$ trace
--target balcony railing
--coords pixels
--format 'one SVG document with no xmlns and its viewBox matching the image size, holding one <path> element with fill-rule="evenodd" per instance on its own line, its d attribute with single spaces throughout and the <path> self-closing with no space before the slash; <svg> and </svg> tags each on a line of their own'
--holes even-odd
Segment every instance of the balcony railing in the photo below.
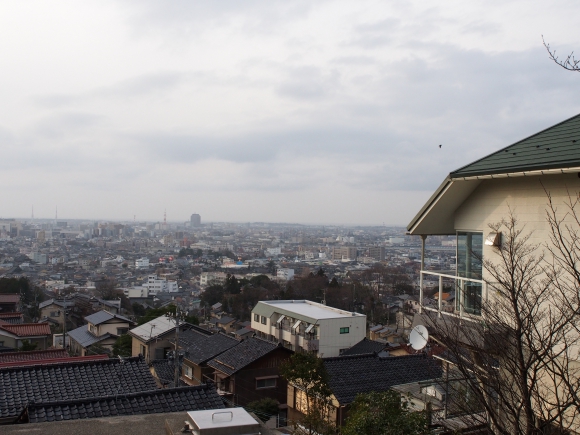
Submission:
<svg viewBox="0 0 580 435">
<path fill-rule="evenodd" d="M 303 343 L 304 343 L 304 348 L 305 348 L 309 351 L 318 351 L 319 349 L 319 340 L 315 339 L 307 340 L 305 339 Z"/>
<path fill-rule="evenodd" d="M 437 312 L 439 317 L 442 315 L 452 315 L 462 317 L 471 317 L 481 315 L 481 306 L 487 302 L 488 298 L 488 293 L 487 284 L 484 280 L 462 277 L 444 273 L 422 270 L 420 273 L 420 296 L 419 313 L 425 310 Z M 434 304 L 425 304 L 424 289 L 424 276 L 432 276 L 437 277 L 438 283 L 438 296 Z M 443 299 L 444 287 L 444 282 L 451 282 L 455 294 L 455 299 L 451 305 Z"/>
</svg>

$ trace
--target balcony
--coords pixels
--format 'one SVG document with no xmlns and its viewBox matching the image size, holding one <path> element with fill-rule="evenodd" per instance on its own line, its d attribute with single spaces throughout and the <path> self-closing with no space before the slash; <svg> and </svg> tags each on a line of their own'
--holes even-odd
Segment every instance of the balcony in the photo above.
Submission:
<svg viewBox="0 0 580 435">
<path fill-rule="evenodd" d="M 318 351 L 319 349 L 319 340 L 315 339 L 309 339 L 311 340 L 304 339 L 303 344 L 303 348 L 309 351 Z"/>
<path fill-rule="evenodd" d="M 483 280 L 458 276 L 440 272 L 422 270 L 420 273 L 420 295 L 419 314 L 424 310 L 438 313 L 438 317 L 445 315 L 449 315 L 461 317 L 469 317 L 480 316 L 482 304 L 486 303 L 488 299 L 488 290 L 487 285 Z M 439 291 L 435 294 L 436 298 L 430 300 L 424 296 L 424 283 L 430 278 L 434 278 Z M 456 293 L 453 298 L 451 292 Z"/>
</svg>

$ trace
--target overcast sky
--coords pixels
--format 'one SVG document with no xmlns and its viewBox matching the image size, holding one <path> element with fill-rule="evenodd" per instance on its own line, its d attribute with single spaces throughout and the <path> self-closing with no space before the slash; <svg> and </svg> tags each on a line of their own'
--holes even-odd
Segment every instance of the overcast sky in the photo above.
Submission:
<svg viewBox="0 0 580 435">
<path fill-rule="evenodd" d="M 53 218 L 57 205 L 59 218 L 162 220 L 166 208 L 168 221 L 186 221 L 192 213 L 199 213 L 204 221 L 323 223 L 405 226 L 450 171 L 580 112 L 580 73 L 567 72 L 550 61 L 542 44 L 541 34 L 562 54 L 580 48 L 578 25 L 580 1 L 565 1 L 365 1 L 139 0 L 135 1 L 4 1 L 0 3 L 0 217 L 30 217 L 33 205 L 35 217 Z"/>
</svg>

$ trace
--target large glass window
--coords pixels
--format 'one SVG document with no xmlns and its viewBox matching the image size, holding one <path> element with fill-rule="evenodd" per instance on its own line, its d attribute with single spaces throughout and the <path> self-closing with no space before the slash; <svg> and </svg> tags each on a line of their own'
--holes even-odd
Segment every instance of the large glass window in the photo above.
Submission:
<svg viewBox="0 0 580 435">
<path fill-rule="evenodd" d="M 481 280 L 482 276 L 483 238 L 483 233 L 475 232 L 457 232 L 457 276 L 467 278 Z M 481 315 L 482 284 L 475 282 L 457 280 L 456 305 L 458 311 L 462 308 L 464 312 Z"/>
</svg>

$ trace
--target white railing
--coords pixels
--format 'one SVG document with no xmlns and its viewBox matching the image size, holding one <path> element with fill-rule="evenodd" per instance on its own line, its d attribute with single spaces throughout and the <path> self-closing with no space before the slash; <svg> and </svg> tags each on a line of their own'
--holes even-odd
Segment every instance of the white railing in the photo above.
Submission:
<svg viewBox="0 0 580 435">
<path fill-rule="evenodd" d="M 421 270 L 420 273 L 420 298 L 419 311 L 421 314 L 424 309 L 427 310 L 437 312 L 440 318 L 442 314 L 463 317 L 480 317 L 476 315 L 466 312 L 464 308 L 464 304 L 462 300 L 463 284 L 465 282 L 471 282 L 481 284 L 482 287 L 481 304 L 487 303 L 488 297 L 488 291 L 486 282 L 482 280 L 462 277 L 448 274 L 431 271 Z M 439 291 L 438 293 L 437 308 L 434 308 L 424 305 L 423 286 L 423 275 L 429 275 L 438 277 Z M 443 280 L 444 278 L 453 280 L 456 283 L 455 288 L 455 295 L 456 299 L 459 298 L 459 313 L 455 308 L 450 312 L 443 310 Z"/>
</svg>

